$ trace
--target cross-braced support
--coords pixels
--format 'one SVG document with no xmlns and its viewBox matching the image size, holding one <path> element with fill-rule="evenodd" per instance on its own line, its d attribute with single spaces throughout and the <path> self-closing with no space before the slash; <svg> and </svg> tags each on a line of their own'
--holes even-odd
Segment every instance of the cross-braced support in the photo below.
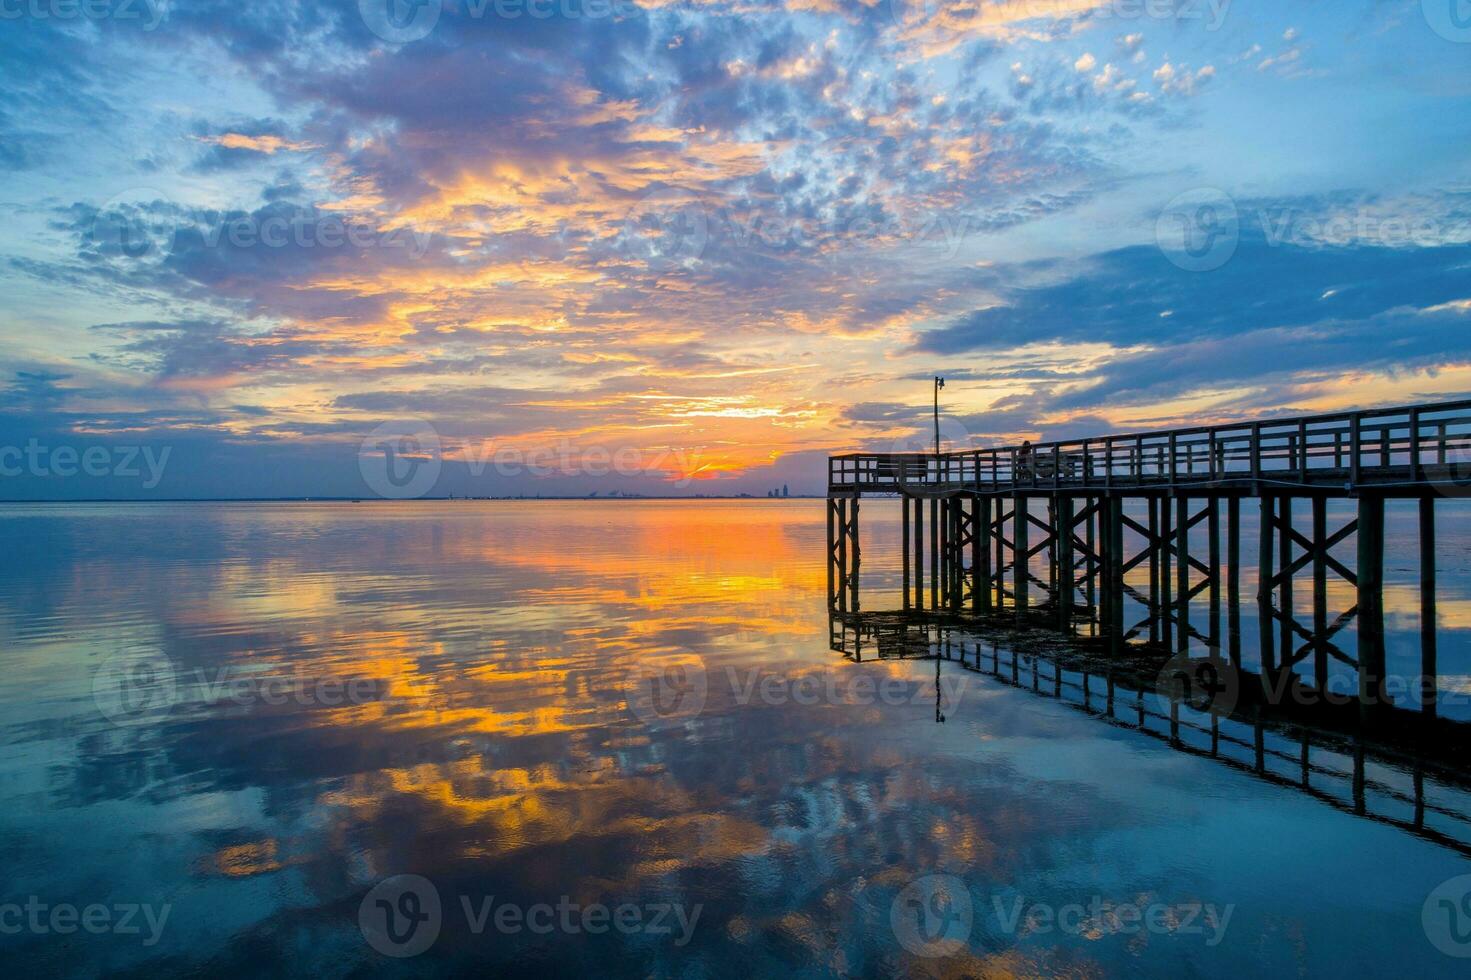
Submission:
<svg viewBox="0 0 1471 980">
<path fill-rule="evenodd" d="M 827 522 L 828 530 L 828 564 L 827 575 L 828 607 L 842 612 L 859 611 L 859 572 L 861 561 L 859 537 L 859 498 L 829 497 L 828 502 Z"/>
</svg>

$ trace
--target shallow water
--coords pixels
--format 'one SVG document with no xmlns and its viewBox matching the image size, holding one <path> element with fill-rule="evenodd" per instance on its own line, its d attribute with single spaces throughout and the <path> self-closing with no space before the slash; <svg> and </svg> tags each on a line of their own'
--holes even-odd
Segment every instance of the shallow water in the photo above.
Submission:
<svg viewBox="0 0 1471 980">
<path fill-rule="evenodd" d="M 829 648 L 822 501 L 10 505 L 0 508 L 0 841 L 7 873 L 0 897 L 0 950 L 18 973 L 147 974 L 581 973 L 686 976 L 962 974 L 1194 975 L 1453 975 L 1466 967 L 1435 944 L 1471 952 L 1471 905 L 1427 900 L 1441 883 L 1471 871 L 1461 853 L 1019 688 L 933 661 L 850 662 Z M 1464 671 L 1468 585 L 1465 516 L 1447 505 L 1442 526 L 1442 670 Z M 897 602 L 897 507 L 864 504 L 865 609 Z M 1419 621 L 1390 591 L 1391 654 L 1413 663 Z M 1389 579 L 1413 597 L 1414 550 L 1392 554 Z M 1466 794 L 1440 786 L 1436 804 L 1452 814 L 1471 811 Z M 87 929 L 56 909 L 100 906 Z"/>
</svg>

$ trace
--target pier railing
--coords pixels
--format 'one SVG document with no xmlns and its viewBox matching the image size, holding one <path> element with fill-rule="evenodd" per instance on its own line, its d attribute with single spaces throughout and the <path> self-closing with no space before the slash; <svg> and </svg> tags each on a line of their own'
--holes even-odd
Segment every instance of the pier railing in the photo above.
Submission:
<svg viewBox="0 0 1471 980">
<path fill-rule="evenodd" d="M 853 453 L 829 458 L 829 493 L 930 493 L 960 492 L 993 493 L 1027 489 L 1052 490 L 1170 489 L 1182 486 L 1220 487 L 1284 484 L 1348 491 L 1364 485 L 1385 489 L 1471 482 L 1471 400 L 1446 403 L 1096 437 L 1069 441 L 943 453 Z"/>
</svg>

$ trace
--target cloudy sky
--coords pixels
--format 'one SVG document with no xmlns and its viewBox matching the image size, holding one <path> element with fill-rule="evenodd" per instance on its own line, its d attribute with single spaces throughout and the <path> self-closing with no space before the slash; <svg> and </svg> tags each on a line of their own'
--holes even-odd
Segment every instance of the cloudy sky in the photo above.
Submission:
<svg viewBox="0 0 1471 980">
<path fill-rule="evenodd" d="M 818 491 L 829 450 L 920 445 L 928 420 L 931 375 L 943 372 L 947 442 L 980 445 L 1272 413 L 1457 397 L 1471 391 L 1471 26 L 1456 0 L 346 0 L 3 0 L 0 12 L 0 296 L 0 497 L 364 495 L 364 455 L 398 438 L 443 461 L 430 493 L 659 492 Z"/>
</svg>

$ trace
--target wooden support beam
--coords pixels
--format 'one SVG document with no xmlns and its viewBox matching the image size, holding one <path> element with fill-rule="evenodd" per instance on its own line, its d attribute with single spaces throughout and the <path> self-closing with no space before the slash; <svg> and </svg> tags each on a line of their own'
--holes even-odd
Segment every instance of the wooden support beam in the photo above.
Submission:
<svg viewBox="0 0 1471 980">
<path fill-rule="evenodd" d="M 1123 545 L 1122 498 L 1111 495 L 1108 499 L 1107 517 L 1109 544 L 1109 564 L 1108 575 L 1110 582 L 1110 619 L 1114 626 L 1111 635 L 1111 645 L 1115 652 L 1122 652 L 1123 636 L 1124 583 L 1123 576 Z"/>
<path fill-rule="evenodd" d="M 1383 704 L 1385 663 L 1385 648 L 1383 606 L 1384 521 L 1385 503 L 1382 497 L 1365 494 L 1359 498 L 1358 547 L 1358 636 L 1359 689 L 1361 705 L 1371 709 Z"/>
<path fill-rule="evenodd" d="M 950 605 L 953 610 L 960 611 L 963 607 L 963 599 L 965 564 L 965 547 L 967 528 L 963 498 L 956 497 L 951 499 L 951 559 L 952 569 Z"/>
<path fill-rule="evenodd" d="M 848 566 L 847 503 L 846 499 L 841 497 L 836 499 L 838 527 L 838 565 L 839 569 L 838 584 L 838 607 L 840 611 L 846 613 L 848 608 L 847 603 L 848 590 L 847 586 Z"/>
<path fill-rule="evenodd" d="M 924 559 L 923 551 L 924 529 L 924 500 L 916 497 L 914 511 L 915 526 L 914 541 L 915 591 L 914 596 L 914 608 L 919 611 L 924 609 Z"/>
<path fill-rule="evenodd" d="M 1028 560 L 1029 554 L 1028 535 L 1031 522 L 1029 514 L 1028 498 L 1018 493 L 1014 499 L 1013 522 L 1013 567 L 1015 604 L 1019 616 L 1025 616 L 1029 603 L 1029 581 Z"/>
<path fill-rule="evenodd" d="M 996 589 L 996 608 L 999 612 L 1005 605 L 1005 559 L 1004 550 L 1006 546 L 1004 531 L 1005 510 L 1004 497 L 994 497 L 996 529 L 994 578 Z"/>
<path fill-rule="evenodd" d="M 974 512 L 973 521 L 972 554 L 973 583 L 972 594 L 973 610 L 978 613 L 989 612 L 992 607 L 992 589 L 990 555 L 991 498 L 978 496 L 973 501 Z"/>
<path fill-rule="evenodd" d="M 1261 661 L 1264 675 L 1269 676 L 1275 671 L 1276 665 L 1274 646 L 1272 581 L 1273 577 L 1275 509 L 1276 503 L 1274 496 L 1265 494 L 1260 497 L 1260 512 L 1258 558 L 1258 613 Z"/>
<path fill-rule="evenodd" d="M 1159 501 L 1159 539 L 1156 553 L 1160 568 L 1158 604 L 1153 612 L 1159 616 L 1161 632 L 1160 641 L 1166 648 L 1174 649 L 1172 567 L 1173 543 L 1172 518 L 1169 499 L 1161 497 Z"/>
<path fill-rule="evenodd" d="M 829 611 L 835 607 L 835 588 L 836 574 L 834 558 L 834 551 L 837 545 L 836 537 L 835 500 L 829 496 L 827 500 L 827 603 Z"/>
<path fill-rule="evenodd" d="M 955 558 L 956 574 L 954 586 L 954 604 L 957 611 L 965 609 L 966 569 L 967 545 L 972 542 L 975 534 L 975 528 L 972 523 L 973 511 L 967 511 L 965 499 L 957 496 L 954 502 L 956 534 L 955 549 Z"/>
<path fill-rule="evenodd" d="M 860 499 L 856 496 L 850 501 L 850 511 L 849 522 L 851 530 L 851 567 L 849 579 L 851 608 L 855 613 L 861 609 L 860 587 L 861 549 L 859 531 L 859 521 Z"/>
<path fill-rule="evenodd" d="M 1058 594 L 1059 571 L 1058 564 L 1058 545 L 1060 534 L 1056 496 L 1047 499 L 1047 535 L 1046 544 L 1048 556 L 1048 584 L 1049 596 L 1056 604 L 1060 604 Z"/>
<path fill-rule="evenodd" d="M 1327 572 L 1326 553 L 1322 546 L 1327 538 L 1326 499 L 1320 495 L 1312 499 L 1313 531 L 1313 540 L 1317 546 L 1313 552 L 1314 666 L 1314 683 L 1318 691 L 1325 691 L 1328 685 L 1327 618 Z"/>
<path fill-rule="evenodd" d="M 1054 506 L 1058 521 L 1059 552 L 1057 562 L 1059 569 L 1058 581 L 1060 590 L 1057 594 L 1060 626 L 1063 630 L 1070 633 L 1072 628 L 1073 608 L 1075 590 L 1073 537 L 1074 519 L 1074 500 L 1064 494 L 1055 501 Z"/>
<path fill-rule="evenodd" d="M 1279 667 L 1286 669 L 1289 665 L 1288 655 L 1292 649 L 1293 624 L 1295 617 L 1295 606 L 1292 573 L 1288 572 L 1279 576 L 1278 600 L 1280 637 L 1279 644 Z M 1278 568 L 1286 570 L 1292 569 L 1292 546 L 1294 497 L 1281 495 L 1278 504 Z"/>
<path fill-rule="evenodd" d="M 1219 497 L 1212 495 L 1206 501 L 1207 527 L 1207 541 L 1209 596 L 1209 623 L 1208 638 L 1210 657 L 1219 657 L 1221 646 L 1220 638 L 1221 624 L 1221 567 L 1220 544 L 1221 530 L 1220 526 Z"/>
<path fill-rule="evenodd" d="M 903 569 L 902 574 L 902 581 L 903 609 L 907 611 L 911 608 L 912 597 L 911 588 L 911 498 L 906 494 L 901 494 L 902 510 L 901 526 L 902 530 L 902 538 L 901 551 Z"/>
<path fill-rule="evenodd" d="M 1239 667 L 1241 663 L 1240 608 L 1240 587 L 1241 571 L 1240 548 L 1240 500 L 1235 496 L 1228 498 L 1228 516 L 1229 534 L 1227 548 L 1228 571 L 1227 576 L 1228 655 L 1233 666 Z"/>
<path fill-rule="evenodd" d="M 1099 618 L 1097 611 L 1097 577 L 1100 572 L 1101 564 L 1098 560 L 1097 539 L 1096 529 L 1100 514 L 1099 498 L 1091 497 L 1089 501 L 1085 533 L 1086 537 L 1086 545 L 1089 556 L 1086 572 L 1086 601 L 1095 618 Z"/>
<path fill-rule="evenodd" d="M 940 554 L 939 529 L 940 525 L 939 508 L 939 502 L 938 498 L 931 498 L 930 503 L 930 545 L 931 557 L 930 570 L 931 574 L 930 589 L 930 608 L 936 610 L 940 609 Z"/>
<path fill-rule="evenodd" d="M 1189 500 L 1180 495 L 1176 500 L 1176 533 L 1175 544 L 1177 564 L 1177 627 L 1176 648 L 1178 653 L 1184 654 L 1189 652 L 1190 588 L 1189 531 L 1191 523 L 1189 517 Z"/>
<path fill-rule="evenodd" d="M 1148 552 L 1150 565 L 1149 606 L 1150 610 L 1149 627 L 1151 644 L 1160 643 L 1160 631 L 1161 587 L 1159 554 L 1160 550 L 1159 537 L 1159 510 L 1163 502 L 1163 498 L 1149 497 L 1145 501 L 1148 508 Z"/>
<path fill-rule="evenodd" d="M 1427 495 L 1419 499 L 1419 519 L 1421 647 L 1421 664 L 1420 707 L 1426 718 L 1433 719 L 1438 713 L 1437 615 L 1436 604 L 1435 525 L 1435 499 Z"/>
<path fill-rule="evenodd" d="M 950 599 L 950 555 L 949 548 L 951 499 L 942 497 L 939 501 L 938 520 L 936 525 L 937 541 L 937 552 L 939 563 L 937 579 L 938 589 L 938 600 L 935 605 L 936 609 L 948 608 Z"/>
</svg>

